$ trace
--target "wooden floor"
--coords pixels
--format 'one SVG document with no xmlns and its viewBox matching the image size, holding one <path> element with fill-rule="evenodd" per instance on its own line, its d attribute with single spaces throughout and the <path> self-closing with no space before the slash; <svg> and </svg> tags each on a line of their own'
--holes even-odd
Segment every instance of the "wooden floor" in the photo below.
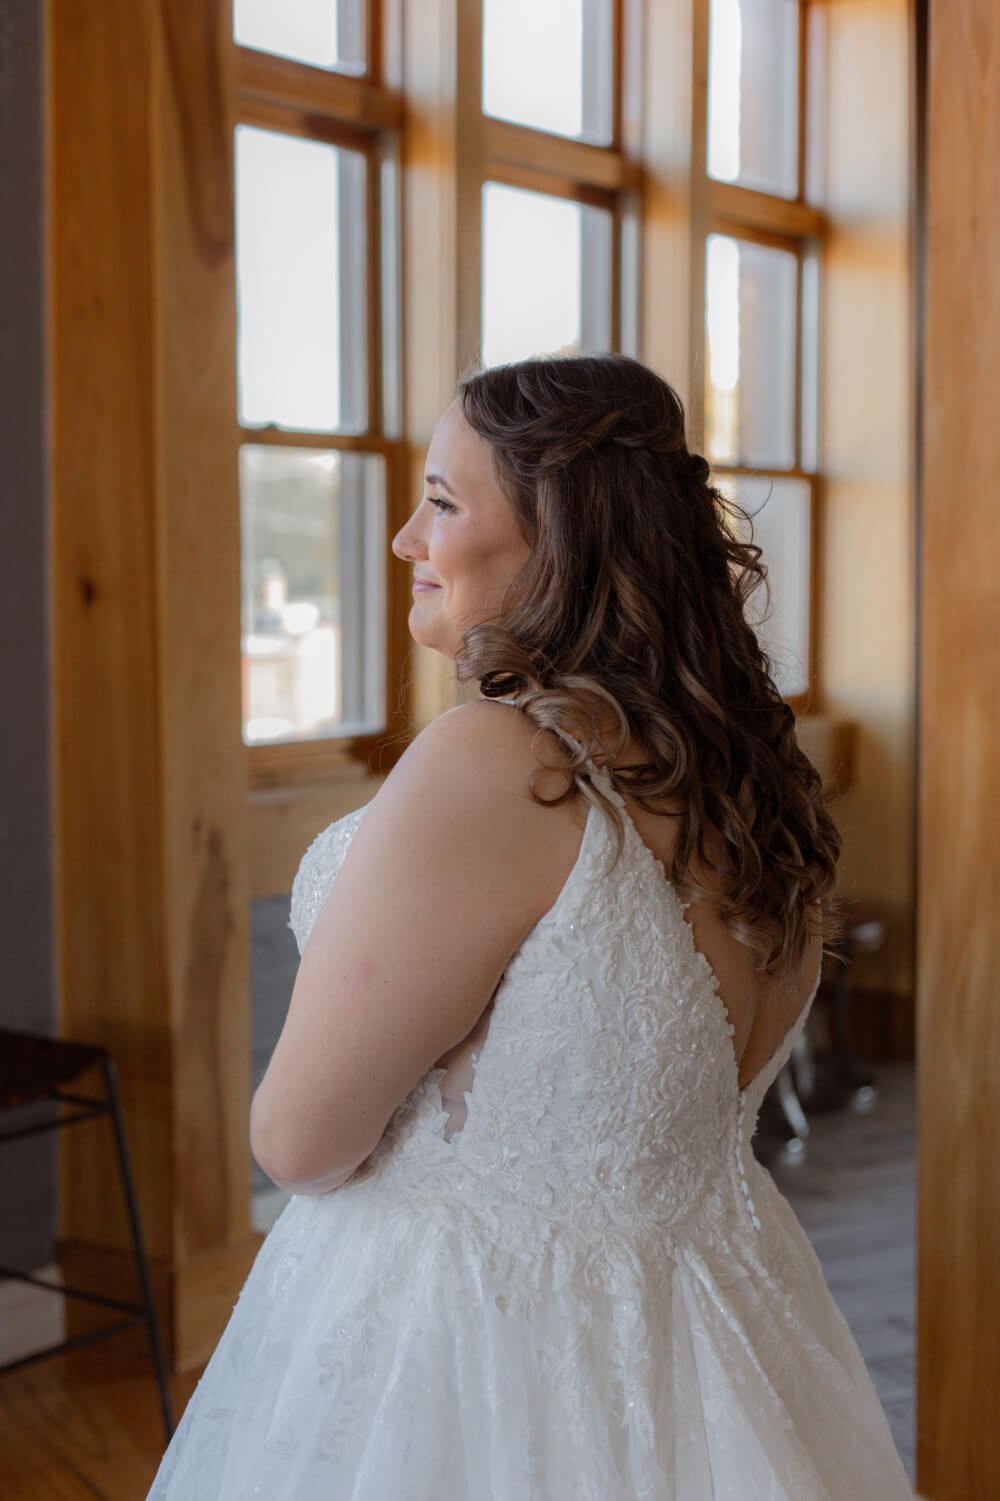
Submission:
<svg viewBox="0 0 1000 1501">
<path fill-rule="evenodd" d="M 782 1165 L 766 1138 L 760 1152 L 796 1211 L 823 1264 L 828 1283 L 860 1344 L 912 1478 L 915 1345 L 914 1298 L 914 1251 L 915 1155 L 913 1070 L 907 1065 L 894 1065 L 879 1072 L 880 1100 L 873 1115 L 814 1116 L 807 1160 L 794 1166 Z M 5 1501 L 144 1501 L 163 1449 L 156 1393 L 140 1331 L 131 1331 L 105 1343 L 0 1377 L 0 1496 Z M 196 1385 L 197 1373 L 173 1380 L 174 1399 L 178 1415 Z M 0 1361 L 8 1357 L 11 1320 L 0 1323 Z"/>
<path fill-rule="evenodd" d="M 44 1361 L 0 1378 L 0 1496 L 5 1501 L 144 1501 L 164 1448 L 156 1390 L 147 1356 L 137 1331 L 129 1331 L 101 1344 Z M 181 1412 L 197 1382 L 197 1373 L 172 1380 L 175 1411 Z"/>
<path fill-rule="evenodd" d="M 792 1166 L 768 1158 L 766 1139 L 758 1152 L 794 1209 L 821 1262 L 827 1282 L 858 1343 L 887 1416 L 911 1482 L 915 1484 L 916 1287 L 916 1170 L 915 1073 L 913 1064 L 891 1064 L 877 1068 L 879 1097 L 871 1115 L 813 1115 L 806 1159 Z"/>
</svg>

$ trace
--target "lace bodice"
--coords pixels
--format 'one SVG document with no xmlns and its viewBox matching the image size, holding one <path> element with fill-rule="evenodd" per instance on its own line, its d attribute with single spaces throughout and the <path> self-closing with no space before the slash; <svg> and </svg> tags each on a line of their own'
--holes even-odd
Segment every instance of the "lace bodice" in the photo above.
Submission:
<svg viewBox="0 0 1000 1501">
<path fill-rule="evenodd" d="M 754 1236 L 761 1230 L 752 1188 L 758 1169 L 748 1148 L 760 1103 L 805 1019 L 812 997 L 776 1055 L 745 1091 L 740 1092 L 730 1025 L 710 963 L 697 949 L 681 902 L 661 863 L 644 844 L 607 772 L 589 763 L 589 773 L 624 814 L 625 842 L 617 864 L 611 819 L 592 803 L 576 862 L 555 903 L 512 955 L 494 997 L 492 1020 L 477 1065 L 463 1129 L 447 1141 L 439 1083 L 443 1070 L 432 1069 L 395 1113 L 376 1153 L 340 1193 L 380 1186 L 394 1193 L 503 1209 L 508 1228 L 524 1212 L 534 1226 L 547 1217 L 591 1242 L 597 1236 L 654 1238 L 662 1246 L 690 1233 L 699 1240 Z M 361 808 L 325 829 L 308 848 L 293 884 L 290 923 L 301 951 L 363 816 Z"/>
</svg>

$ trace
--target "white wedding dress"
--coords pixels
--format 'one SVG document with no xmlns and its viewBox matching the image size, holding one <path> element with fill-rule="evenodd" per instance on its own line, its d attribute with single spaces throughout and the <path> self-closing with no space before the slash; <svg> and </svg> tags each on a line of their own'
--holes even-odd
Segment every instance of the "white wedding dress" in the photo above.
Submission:
<svg viewBox="0 0 1000 1501">
<path fill-rule="evenodd" d="M 355 1177 L 325 1197 L 293 1196 L 265 1240 L 227 1327 L 163 1458 L 149 1501 L 679 1501 L 911 1501 L 911 1489 L 859 1351 L 792 1211 L 750 1149 L 758 1108 L 804 1021 L 807 1008 L 763 1072 L 741 1093 L 729 1026 L 710 964 L 696 949 L 678 897 L 604 770 L 590 774 L 625 815 L 626 844 L 616 867 L 611 821 L 591 806 L 577 861 L 556 902 L 513 954 L 498 989 L 461 1131 L 446 1139 L 439 1069 L 431 1069 L 395 1113 L 374 1155 Z M 306 850 L 293 886 L 290 920 L 301 952 L 365 809 L 327 827 Z"/>
</svg>

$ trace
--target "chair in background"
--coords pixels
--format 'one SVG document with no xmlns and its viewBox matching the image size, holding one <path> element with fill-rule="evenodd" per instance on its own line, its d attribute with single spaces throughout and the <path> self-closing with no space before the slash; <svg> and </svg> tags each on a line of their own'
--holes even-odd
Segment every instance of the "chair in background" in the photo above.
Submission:
<svg viewBox="0 0 1000 1501">
<path fill-rule="evenodd" d="M 110 1116 L 142 1300 L 141 1305 L 123 1302 L 86 1290 L 55 1283 L 34 1274 L 0 1266 L 0 1278 L 26 1282 L 56 1294 L 89 1302 L 127 1316 L 100 1328 L 62 1341 L 0 1366 L 0 1374 L 97 1341 L 142 1323 L 147 1327 L 165 1434 L 169 1442 L 174 1426 L 172 1403 L 129 1155 L 114 1059 L 106 1048 L 0 1028 L 0 1113 L 52 1101 L 61 1112 L 53 1118 L 0 1131 L 0 1143 L 62 1128 L 100 1115 Z M 104 1098 L 73 1092 L 68 1087 L 93 1068 L 99 1068 L 103 1076 Z"/>
</svg>

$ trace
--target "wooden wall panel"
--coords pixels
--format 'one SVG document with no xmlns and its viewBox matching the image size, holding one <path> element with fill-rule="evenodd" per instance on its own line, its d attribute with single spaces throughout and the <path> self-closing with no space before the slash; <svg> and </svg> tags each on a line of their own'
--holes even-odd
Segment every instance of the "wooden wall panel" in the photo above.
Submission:
<svg viewBox="0 0 1000 1501">
<path fill-rule="evenodd" d="M 918 953 L 919 1173 L 918 1486 L 928 1501 L 993 1501 L 1000 1493 L 1000 1177 L 997 1167 L 1000 1112 L 1000 511 L 996 495 L 1000 459 L 1000 292 L 996 275 L 1000 259 L 1000 9 L 981 0 L 951 0 L 930 9 L 926 281 L 926 337 L 922 506 Z"/>
</svg>

